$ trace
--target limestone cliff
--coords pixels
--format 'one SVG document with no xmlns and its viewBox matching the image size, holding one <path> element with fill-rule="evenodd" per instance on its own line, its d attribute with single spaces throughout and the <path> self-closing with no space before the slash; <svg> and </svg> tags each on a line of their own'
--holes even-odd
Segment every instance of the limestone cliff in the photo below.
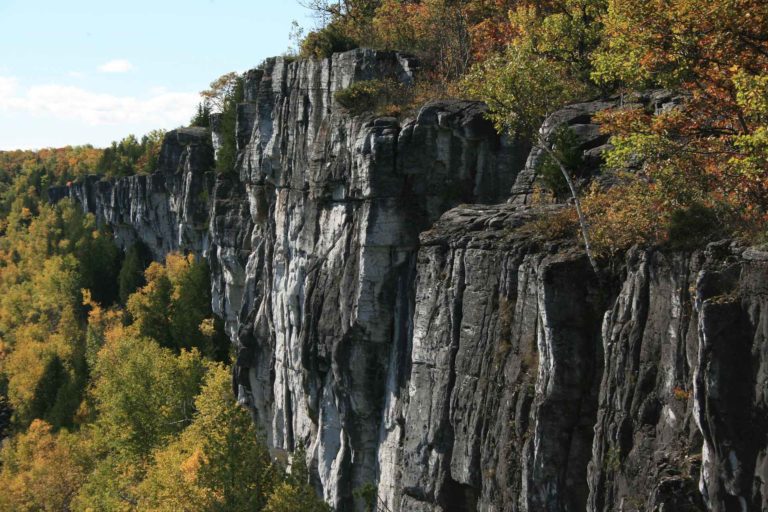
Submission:
<svg viewBox="0 0 768 512">
<path fill-rule="evenodd" d="M 237 351 L 233 388 L 241 402 L 251 408 L 272 449 L 290 451 L 304 444 L 317 487 L 339 511 L 361 510 L 354 491 L 370 483 L 377 487 L 380 511 L 757 510 L 768 507 L 765 399 L 768 357 L 768 253 L 721 242 L 694 253 L 632 250 L 624 262 L 598 280 L 576 243 L 543 241 L 523 225 L 559 207 L 526 206 L 535 173 L 537 152 L 495 133 L 477 102 L 439 101 L 426 104 L 412 120 L 351 116 L 334 101 L 334 93 L 357 80 L 386 77 L 410 82 L 417 65 L 407 57 L 394 53 L 355 50 L 320 61 L 273 60 L 246 74 L 245 101 L 237 111 L 238 164 L 231 174 L 211 175 L 214 147 L 204 130 L 182 129 L 168 133 L 158 173 L 110 181 L 90 180 L 50 192 L 53 201 L 69 195 L 114 229 L 121 246 L 141 238 L 159 259 L 170 250 L 189 250 L 210 258 L 215 311 L 223 317 Z M 616 99 L 574 106 L 549 118 L 545 131 L 564 121 L 575 127 L 587 156 L 596 158 L 605 142 L 590 116 Z M 656 92 L 638 100 L 659 108 L 673 100 Z"/>
</svg>

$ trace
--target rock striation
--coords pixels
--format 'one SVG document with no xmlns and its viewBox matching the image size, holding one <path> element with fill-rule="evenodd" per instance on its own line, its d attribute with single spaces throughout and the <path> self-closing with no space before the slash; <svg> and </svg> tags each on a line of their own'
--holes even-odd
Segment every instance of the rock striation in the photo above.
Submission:
<svg viewBox="0 0 768 512">
<path fill-rule="evenodd" d="M 97 178 L 49 191 L 53 202 L 69 195 L 113 230 L 121 247 L 142 239 L 159 260 L 170 250 L 190 251 L 208 258 L 212 272 L 213 305 L 237 349 L 233 380 L 237 400 L 249 407 L 274 452 L 291 452 L 303 444 L 317 490 L 339 511 L 363 510 L 360 488 L 375 486 L 379 511 L 610 511 L 759 510 L 768 508 L 766 393 L 768 373 L 768 253 L 722 241 L 690 254 L 634 249 L 604 277 L 596 277 L 581 249 L 571 241 L 547 241 L 531 224 L 562 207 L 529 205 L 538 156 L 522 143 L 496 135 L 478 102 L 433 101 L 408 120 L 351 115 L 334 101 L 334 93 L 361 79 L 387 78 L 410 82 L 418 64 L 406 55 L 360 49 L 317 60 L 272 59 L 245 75 L 245 101 L 237 111 L 238 162 L 232 173 L 211 174 L 219 134 L 184 128 L 168 133 L 157 173 L 103 181 Z M 607 142 L 590 116 L 622 99 L 580 104 L 553 115 L 544 128 L 567 122 L 579 135 L 586 157 L 596 157 Z M 651 93 L 638 100 L 659 109 L 675 102 L 669 93 Z"/>
<path fill-rule="evenodd" d="M 162 260 L 169 251 L 190 251 L 201 254 L 207 250 L 209 237 L 207 219 L 214 179 L 213 166 L 213 154 L 209 133 L 203 128 L 181 128 L 169 132 L 163 142 L 156 172 L 150 175 L 135 175 L 113 180 L 103 179 L 99 176 L 89 176 L 82 182 L 49 189 L 49 199 L 54 203 L 68 196 L 81 205 L 84 211 L 94 214 L 100 223 L 111 226 L 117 245 L 126 249 L 138 240 L 142 241 L 150 250 L 155 259 Z"/>
<path fill-rule="evenodd" d="M 422 236 L 416 272 L 416 296 L 409 364 L 394 424 L 400 441 L 392 444 L 399 478 L 394 479 L 390 510 L 569 510 L 610 511 L 765 510 L 768 506 L 766 491 L 765 352 L 768 341 L 767 317 L 768 253 L 723 242 L 691 254 L 669 254 L 659 251 L 632 249 L 618 272 L 601 281 L 594 277 L 581 250 L 566 243 L 537 241 L 523 226 L 533 216 L 530 208 L 474 205 L 452 209 Z"/>
</svg>

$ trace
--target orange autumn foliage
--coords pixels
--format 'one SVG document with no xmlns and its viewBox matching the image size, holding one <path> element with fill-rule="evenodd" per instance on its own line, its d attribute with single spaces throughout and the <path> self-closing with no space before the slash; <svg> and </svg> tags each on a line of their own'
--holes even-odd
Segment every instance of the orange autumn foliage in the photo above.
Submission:
<svg viewBox="0 0 768 512">
<path fill-rule="evenodd" d="M 676 108 L 654 113 L 636 109 L 623 109 L 603 115 L 604 129 L 613 135 L 614 150 L 608 159 L 609 166 L 620 167 L 632 158 L 644 161 L 643 172 L 659 191 L 667 212 L 699 205 L 711 209 L 720 223 L 731 232 L 751 237 L 764 232 L 768 216 L 768 40 L 768 4 L 760 0 L 734 0 L 714 2 L 703 0 L 648 1 L 632 0 L 611 0 L 606 18 L 603 45 L 595 58 L 594 79 L 606 84 L 611 82 L 636 89 L 656 85 L 681 91 L 682 100 Z"/>
</svg>

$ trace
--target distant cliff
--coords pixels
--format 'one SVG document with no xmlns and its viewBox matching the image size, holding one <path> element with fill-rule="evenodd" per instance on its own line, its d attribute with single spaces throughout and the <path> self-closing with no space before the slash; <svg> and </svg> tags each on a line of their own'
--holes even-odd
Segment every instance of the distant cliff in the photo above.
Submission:
<svg viewBox="0 0 768 512">
<path fill-rule="evenodd" d="M 54 202 L 69 195 L 111 227 L 123 248 L 141 238 L 159 260 L 172 249 L 205 255 L 211 264 L 214 311 L 223 317 L 237 352 L 233 387 L 240 401 L 251 408 L 272 449 L 291 451 L 305 445 L 312 475 L 327 501 L 342 511 L 361 510 L 355 489 L 376 485 L 381 511 L 609 511 L 757 510 L 768 508 L 766 392 L 768 376 L 768 253 L 724 242 L 690 253 L 632 250 L 598 280 L 575 241 L 548 241 L 523 225 L 560 207 L 529 205 L 539 154 L 524 144 L 496 134 L 478 102 L 436 101 L 425 105 L 412 120 L 351 115 L 334 101 L 334 93 L 361 79 L 388 78 L 409 82 L 416 64 L 396 53 L 355 50 L 318 61 L 274 59 L 246 74 L 245 101 L 237 110 L 238 164 L 232 173 L 213 176 L 215 134 L 199 129 L 178 129 L 167 134 L 156 174 L 105 181 L 94 178 L 49 192 Z M 609 99 L 572 106 L 552 115 L 543 128 L 545 134 L 563 122 L 574 128 L 586 157 L 597 162 L 606 142 L 590 115 L 617 103 Z M 660 109 L 675 101 L 669 93 L 656 92 L 636 98 Z"/>
</svg>

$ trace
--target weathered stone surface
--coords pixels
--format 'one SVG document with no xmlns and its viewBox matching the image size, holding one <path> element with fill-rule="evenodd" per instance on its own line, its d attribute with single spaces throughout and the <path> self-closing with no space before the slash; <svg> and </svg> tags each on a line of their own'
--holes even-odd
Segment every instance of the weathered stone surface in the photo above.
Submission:
<svg viewBox="0 0 768 512">
<path fill-rule="evenodd" d="M 536 243 L 519 225 L 535 211 L 502 206 L 453 208 L 422 236 L 416 275 L 416 302 L 409 369 L 397 411 L 402 411 L 396 424 L 401 442 L 393 443 L 398 479 L 388 487 L 391 510 L 654 510 L 766 510 L 766 425 L 765 419 L 768 261 L 763 250 L 719 243 L 693 254 L 632 250 L 619 274 L 598 282 L 591 273 L 580 250 L 569 245 Z M 523 375 L 526 367 L 537 370 Z"/>
<path fill-rule="evenodd" d="M 599 328 L 595 281 L 585 257 L 575 248 L 537 245 L 528 234 L 514 230 L 540 212 L 506 206 L 474 206 L 455 209 L 444 215 L 434 228 L 423 235 L 417 266 L 416 297 L 410 358 L 400 398 L 401 418 L 391 422 L 402 440 L 395 448 L 399 479 L 380 483 L 380 491 L 389 491 L 385 500 L 391 510 L 583 510 L 588 490 L 584 476 L 589 458 L 597 389 L 595 382 Z"/>
<path fill-rule="evenodd" d="M 408 337 L 413 275 L 418 236 L 443 212 L 462 201 L 503 201 L 525 154 L 525 149 L 495 134 L 480 105 L 470 102 L 434 102 L 423 107 L 415 119 L 401 124 L 393 118 L 351 117 L 333 101 L 333 94 L 356 80 L 387 76 L 410 81 L 410 62 L 398 54 L 360 50 L 336 55 L 331 60 L 287 63 L 281 59 L 269 60 L 256 76 L 259 83 L 245 82 L 253 103 L 241 109 L 237 134 L 251 132 L 250 140 L 238 140 L 241 151 L 238 166 L 242 192 L 250 210 L 250 219 L 241 228 L 250 244 L 214 240 L 213 251 L 222 275 L 244 275 L 243 285 L 223 285 L 222 290 L 229 295 L 221 309 L 237 330 L 236 386 L 241 401 L 250 405 L 274 449 L 293 450 L 300 442 L 307 447 L 325 498 L 340 510 L 350 509 L 354 489 L 377 482 L 381 473 L 378 455 L 391 366 L 396 365 Z M 247 260 L 232 257 L 247 247 Z M 242 286 L 242 292 L 226 292 Z"/>
<path fill-rule="evenodd" d="M 494 133 L 478 103 L 457 101 L 430 102 L 412 120 L 351 116 L 333 101 L 333 93 L 356 80 L 390 76 L 408 82 L 415 64 L 397 53 L 355 50 L 320 61 L 271 60 L 246 75 L 245 102 L 238 110 L 236 169 L 211 178 L 213 147 L 200 129 L 169 132 L 157 174 L 104 181 L 95 178 L 49 192 L 53 201 L 70 195 L 112 227 L 122 247 L 140 237 L 159 259 L 170 250 L 189 250 L 208 256 L 212 271 L 213 306 L 238 349 L 233 382 L 239 401 L 250 408 L 274 451 L 290 451 L 304 443 L 317 489 L 340 511 L 361 510 L 353 491 L 368 483 L 376 486 L 382 511 L 613 511 L 760 510 L 768 508 L 768 483 L 766 401 L 768 337 L 768 253 L 758 247 L 745 249 L 723 241 L 691 254 L 635 249 L 598 279 L 575 241 L 551 241 L 531 227 L 532 219 L 558 211 L 559 206 L 527 206 L 538 153 Z M 590 116 L 615 100 L 573 106 L 552 115 L 544 131 L 564 122 L 572 126 L 595 162 L 606 143 Z M 669 93 L 655 92 L 623 99 L 657 109 L 671 108 L 677 99 Z M 514 182 L 512 204 L 504 203 Z"/>
<path fill-rule="evenodd" d="M 144 242 L 157 260 L 161 260 L 171 251 L 190 251 L 203 254 L 208 248 L 208 216 L 213 185 L 213 154 L 208 131 L 201 128 L 181 128 L 167 133 L 162 146 L 157 171 L 149 175 L 135 175 L 113 180 L 103 180 L 96 176 L 90 176 L 82 182 L 50 189 L 49 196 L 54 202 L 69 196 L 81 204 L 84 210 L 95 215 L 99 222 L 110 226 L 120 247 L 127 248 L 137 240 Z"/>
<path fill-rule="evenodd" d="M 764 484 L 767 468 L 761 462 L 766 449 L 765 396 L 766 301 L 765 287 L 768 283 L 768 262 L 748 257 L 761 252 L 754 249 L 745 251 L 728 244 L 711 244 L 705 252 L 688 255 L 664 255 L 659 253 L 635 251 L 628 256 L 626 281 L 613 309 L 606 315 L 603 338 L 606 358 L 589 480 L 592 491 L 589 510 L 616 510 L 620 504 L 640 510 L 764 510 L 768 505 Z"/>
<path fill-rule="evenodd" d="M 357 80 L 386 77 L 410 82 L 414 63 L 397 53 L 356 50 L 326 60 L 289 62 L 270 58 L 261 68 L 245 74 L 245 103 L 238 107 L 236 137 L 239 154 L 236 169 L 217 177 L 214 187 L 198 186 L 210 165 L 211 145 L 202 143 L 200 130 L 179 130 L 169 134 L 162 149 L 161 168 L 156 174 L 101 182 L 91 179 L 66 191 L 52 190 L 52 199 L 69 194 L 114 229 L 123 247 L 140 237 L 160 260 L 170 250 L 190 250 L 209 256 L 212 272 L 213 308 L 223 319 L 236 347 L 235 390 L 241 403 L 251 407 L 273 450 L 291 451 L 303 443 L 325 498 L 340 510 L 351 510 L 355 488 L 392 478 L 383 474 L 378 450 L 386 431 L 384 405 L 400 383 L 391 380 L 406 378 L 398 364 L 406 360 L 413 306 L 413 280 L 419 234 L 447 210 L 461 202 L 503 202 L 528 149 L 496 134 L 483 115 L 485 107 L 475 102 L 433 102 L 423 107 L 415 118 L 401 123 L 392 118 L 352 117 L 334 101 L 334 93 Z M 214 145 L 220 144 L 214 125 Z"/>
</svg>

